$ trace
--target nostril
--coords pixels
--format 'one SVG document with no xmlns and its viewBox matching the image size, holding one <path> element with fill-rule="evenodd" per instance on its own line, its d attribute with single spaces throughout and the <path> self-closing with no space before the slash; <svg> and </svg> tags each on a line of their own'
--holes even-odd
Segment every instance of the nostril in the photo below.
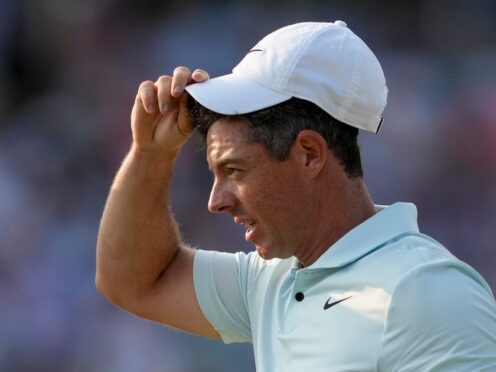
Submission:
<svg viewBox="0 0 496 372">
<path fill-rule="evenodd" d="M 212 199 L 211 197 L 208 203 L 208 210 L 212 213 L 218 212 L 219 211 L 218 208 L 217 204 L 212 201 Z"/>
<path fill-rule="evenodd" d="M 236 198 L 233 193 L 226 189 L 222 188 L 220 184 L 214 183 L 210 195 L 208 206 L 209 211 L 213 213 L 226 212 L 230 210 L 235 206 L 236 202 Z"/>
<path fill-rule="evenodd" d="M 208 206 L 209 211 L 213 213 L 225 212 L 229 211 L 232 207 L 231 203 L 228 202 L 224 199 L 219 200 L 209 201 Z"/>
</svg>

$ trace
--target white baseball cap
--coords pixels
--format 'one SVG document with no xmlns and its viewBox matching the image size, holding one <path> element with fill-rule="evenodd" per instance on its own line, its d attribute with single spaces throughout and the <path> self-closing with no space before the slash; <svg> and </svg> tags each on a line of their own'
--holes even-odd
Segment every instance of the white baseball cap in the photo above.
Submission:
<svg viewBox="0 0 496 372">
<path fill-rule="evenodd" d="M 382 122 L 382 115 L 387 99 L 387 87 L 383 71 L 376 57 L 364 42 L 350 30 L 342 20 L 331 23 L 313 22 L 298 23 L 281 28 L 266 36 L 252 48 L 230 74 L 211 79 L 205 82 L 193 84 L 186 87 L 189 94 L 201 104 L 212 111 L 227 115 L 238 115 L 252 112 L 278 104 L 294 97 L 310 101 L 340 121 L 357 128 L 377 133 Z"/>
</svg>

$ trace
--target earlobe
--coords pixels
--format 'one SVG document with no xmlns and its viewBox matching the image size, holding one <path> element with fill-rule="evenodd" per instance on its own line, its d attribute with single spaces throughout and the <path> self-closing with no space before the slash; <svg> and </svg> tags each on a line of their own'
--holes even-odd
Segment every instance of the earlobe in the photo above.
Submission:
<svg viewBox="0 0 496 372">
<path fill-rule="evenodd" d="M 299 148 L 304 166 L 312 175 L 318 175 L 326 162 L 328 154 L 327 143 L 323 137 L 318 133 L 312 130 L 303 130 L 297 135 L 296 143 Z"/>
</svg>

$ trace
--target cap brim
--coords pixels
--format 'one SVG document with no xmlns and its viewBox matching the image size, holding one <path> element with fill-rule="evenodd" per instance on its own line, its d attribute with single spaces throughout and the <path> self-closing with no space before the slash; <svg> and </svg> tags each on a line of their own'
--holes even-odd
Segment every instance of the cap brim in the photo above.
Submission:
<svg viewBox="0 0 496 372">
<path fill-rule="evenodd" d="M 253 82 L 239 75 L 229 74 L 214 78 L 205 82 L 192 84 L 186 87 L 186 91 L 196 100 L 202 105 L 212 111 L 226 115 L 235 115 L 248 113 L 272 106 L 285 101 L 291 98 L 291 96 L 271 90 Z"/>
</svg>

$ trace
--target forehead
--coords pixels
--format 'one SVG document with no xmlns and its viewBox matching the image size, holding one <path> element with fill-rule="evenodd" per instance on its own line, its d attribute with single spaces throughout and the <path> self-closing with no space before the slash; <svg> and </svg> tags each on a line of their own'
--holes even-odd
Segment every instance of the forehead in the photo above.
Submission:
<svg viewBox="0 0 496 372">
<path fill-rule="evenodd" d="M 227 119 L 214 122 L 208 131 L 206 140 L 207 148 L 207 159 L 210 163 L 228 156 L 237 156 L 248 155 L 249 150 L 255 145 L 247 142 L 248 129 L 248 125 L 244 122 L 240 120 L 229 120 Z"/>
<path fill-rule="evenodd" d="M 207 134 L 207 148 L 213 145 L 230 142 L 240 144 L 246 142 L 246 137 L 248 134 L 248 125 L 242 120 L 238 120 L 224 119 L 215 121 L 210 127 Z"/>
</svg>

